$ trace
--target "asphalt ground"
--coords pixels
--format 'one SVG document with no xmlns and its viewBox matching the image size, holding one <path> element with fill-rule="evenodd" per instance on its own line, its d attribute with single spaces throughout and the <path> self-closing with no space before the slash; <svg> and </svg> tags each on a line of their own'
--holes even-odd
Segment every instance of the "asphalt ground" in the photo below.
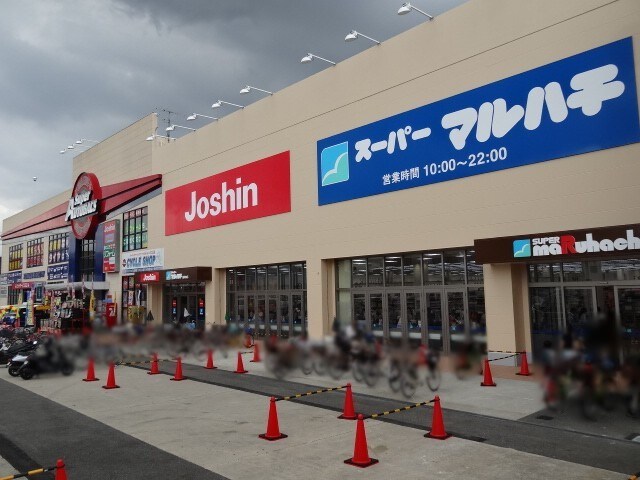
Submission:
<svg viewBox="0 0 640 480">
<path fill-rule="evenodd" d="M 3 406 L 0 428 L 0 455 L 18 472 L 24 472 L 36 468 L 54 465 L 57 458 L 65 460 L 67 475 L 70 480 L 120 480 L 125 479 L 148 480 L 169 479 L 196 480 L 224 480 L 224 477 L 153 446 L 66 407 L 11 383 L 0 379 L 0 400 Z M 32 478 L 40 480 L 54 479 L 53 474 L 45 473 Z M 9 475 L 13 472 L 0 472 L 0 476 Z"/>
<path fill-rule="evenodd" d="M 424 430 L 373 420 L 365 421 L 370 454 L 381 462 L 370 469 L 362 470 L 342 463 L 353 453 L 355 421 L 338 420 L 336 411 L 289 401 L 278 402 L 280 429 L 290 437 L 276 442 L 267 442 L 257 437 L 264 432 L 268 402 L 266 396 L 196 381 L 171 382 L 168 375 L 147 376 L 144 370 L 126 367 L 116 369 L 116 381 L 123 388 L 112 390 L 101 389 L 106 377 L 106 368 L 101 365 L 96 372 L 101 382 L 83 383 L 81 371 L 70 377 L 44 375 L 27 382 L 9 377 L 5 380 L 30 398 L 34 393 L 46 401 L 39 408 L 49 409 L 51 416 L 57 413 L 48 406 L 54 402 L 73 412 L 63 423 L 68 433 L 56 438 L 31 437 L 33 447 L 38 449 L 43 441 L 65 450 L 66 464 L 82 462 L 93 472 L 100 472 L 100 476 L 69 476 L 69 480 L 81 478 L 117 478 L 121 480 L 144 478 L 139 472 L 153 463 L 180 459 L 232 479 L 277 478 L 281 480 L 298 480 L 302 478 L 348 479 L 365 478 L 372 480 L 437 478 L 447 480 L 470 478 L 477 480 L 546 479 L 607 480 L 625 480 L 628 475 L 455 437 L 443 441 L 423 438 Z M 121 448 L 113 448 L 104 454 L 111 458 L 108 466 L 81 452 L 86 443 L 84 416 L 143 442 L 148 450 L 147 455 L 125 453 Z M 212 478 L 199 475 L 179 477 L 174 473 L 180 468 L 177 463 L 170 468 L 151 467 L 157 479 L 190 478 Z M 68 442 L 79 429 L 82 433 L 82 442 Z M 109 465 L 123 465 L 115 475 L 108 471 Z M 112 430 L 101 430 L 98 435 L 113 436 Z M 142 468 L 127 468 L 132 461 Z M 0 396 L 5 385 L 0 380 Z M 165 458 L 158 450 L 172 455 Z"/>
<path fill-rule="evenodd" d="M 640 444 L 632 441 L 576 431 L 524 420 L 509 420 L 446 408 L 447 399 L 441 396 L 446 430 L 456 437 L 560 460 L 627 474 L 638 470 L 640 462 Z M 324 386 L 295 382 L 248 374 L 236 374 L 231 371 L 219 369 L 207 370 L 202 367 L 183 363 L 183 374 L 191 380 L 266 396 L 285 396 L 317 390 Z M 369 414 L 382 412 L 432 398 L 415 398 L 407 402 L 359 393 L 354 385 L 355 408 L 358 413 Z M 380 421 L 426 431 L 430 429 L 432 408 L 417 408 L 408 411 L 379 418 Z M 342 412 L 345 393 L 338 391 L 303 397 L 291 402 Z M 172 362 L 162 362 L 159 369 L 162 373 L 173 376 L 176 365 Z M 338 381 L 335 386 L 345 384 Z M 281 418 L 281 425 L 286 421 Z"/>
</svg>

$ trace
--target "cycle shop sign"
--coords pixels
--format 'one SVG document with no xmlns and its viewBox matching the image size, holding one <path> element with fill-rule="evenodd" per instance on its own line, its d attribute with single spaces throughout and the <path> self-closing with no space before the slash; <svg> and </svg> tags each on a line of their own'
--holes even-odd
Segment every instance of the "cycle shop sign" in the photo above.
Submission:
<svg viewBox="0 0 640 480">
<path fill-rule="evenodd" d="M 640 133 L 632 41 L 629 37 L 481 87 L 321 140 L 317 143 L 318 193 L 320 205 L 328 204 L 466 177 L 639 142 Z"/>
<path fill-rule="evenodd" d="M 160 248 L 161 249 L 153 249 L 131 252 L 126 252 L 122 254 L 121 259 L 122 273 L 132 273 L 142 271 L 146 271 L 162 269 L 164 265 L 164 249 Z"/>
</svg>

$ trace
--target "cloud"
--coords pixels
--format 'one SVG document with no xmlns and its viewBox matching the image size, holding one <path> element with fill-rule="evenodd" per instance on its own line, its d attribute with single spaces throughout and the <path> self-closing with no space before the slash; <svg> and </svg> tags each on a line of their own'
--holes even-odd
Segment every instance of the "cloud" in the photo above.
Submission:
<svg viewBox="0 0 640 480">
<path fill-rule="evenodd" d="M 241 104 L 258 100 L 258 95 L 239 95 L 239 89 L 247 83 L 275 92 L 324 68 L 319 62 L 302 66 L 298 61 L 308 50 L 338 62 L 371 46 L 366 42 L 344 43 L 344 35 L 354 28 L 382 41 L 424 21 L 421 15 L 396 16 L 395 11 L 400 4 L 383 0 L 261 0 L 211 1 L 207 0 L 70 0 L 55 2 L 24 1 L 4 2 L 0 25 L 0 121 L 4 127 L 0 131 L 0 176 L 5 186 L 0 192 L 0 219 L 67 189 L 72 185 L 70 155 L 59 155 L 59 150 L 80 137 L 102 140 L 152 111 L 162 108 L 173 111 L 170 121 L 181 120 L 191 112 L 207 113 L 212 101 L 218 98 Z M 429 9 L 436 15 L 463 2 L 459 0 L 429 0 Z M 35 171 L 39 178 L 35 186 L 31 180 Z"/>
</svg>

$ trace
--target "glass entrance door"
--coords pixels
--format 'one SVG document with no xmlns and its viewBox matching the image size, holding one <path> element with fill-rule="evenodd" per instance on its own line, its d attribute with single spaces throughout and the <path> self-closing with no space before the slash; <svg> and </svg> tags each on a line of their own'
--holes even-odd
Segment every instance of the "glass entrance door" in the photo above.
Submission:
<svg viewBox="0 0 640 480">
<path fill-rule="evenodd" d="M 400 339 L 404 337 L 406 322 L 406 318 L 403 318 L 402 311 L 401 296 L 401 292 L 393 292 L 391 293 L 387 293 L 387 322 L 388 334 L 390 339 Z"/>
<path fill-rule="evenodd" d="M 291 331 L 291 319 L 290 310 L 291 304 L 290 299 L 290 295 L 279 295 L 278 320 L 279 331 L 282 338 L 289 338 Z"/>
<path fill-rule="evenodd" d="M 440 351 L 443 351 L 444 347 L 444 337 L 443 333 L 447 327 L 443 327 L 446 323 L 443 316 L 442 295 L 441 291 L 427 291 L 426 294 L 426 339 L 428 348 Z"/>
<path fill-rule="evenodd" d="M 616 287 L 616 295 L 618 311 L 617 316 L 619 319 L 622 332 L 622 353 L 625 359 L 630 355 L 640 355 L 640 287 Z"/>
<path fill-rule="evenodd" d="M 422 295 L 420 291 L 404 292 L 404 305 L 407 331 L 409 340 L 424 342 L 425 334 L 423 327 L 423 306 Z"/>
<path fill-rule="evenodd" d="M 587 332 L 587 326 L 595 319 L 596 303 L 595 287 L 568 287 L 564 289 L 564 302 L 566 325 L 567 332 L 571 334 L 573 338 L 583 338 Z"/>
<path fill-rule="evenodd" d="M 448 337 L 444 339 L 445 352 L 452 351 L 458 351 L 464 344 L 467 339 L 468 330 L 466 309 L 465 294 L 464 290 L 448 290 L 446 293 L 446 310 L 448 327 L 446 330 Z"/>
</svg>

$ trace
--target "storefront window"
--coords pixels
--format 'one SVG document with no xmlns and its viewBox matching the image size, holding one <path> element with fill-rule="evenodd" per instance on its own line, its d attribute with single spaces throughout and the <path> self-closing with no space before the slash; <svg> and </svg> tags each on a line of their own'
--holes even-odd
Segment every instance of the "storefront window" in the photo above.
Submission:
<svg viewBox="0 0 640 480">
<path fill-rule="evenodd" d="M 567 282 L 587 281 L 591 280 L 590 270 L 588 267 L 588 262 L 566 262 L 562 264 L 563 280 Z"/>
<path fill-rule="evenodd" d="M 353 287 L 365 287 L 367 284 L 366 280 L 367 270 L 367 263 L 366 259 L 362 258 L 357 258 L 351 260 L 352 268 L 352 281 Z"/>
<path fill-rule="evenodd" d="M 443 285 L 443 278 L 442 253 L 424 253 L 423 258 L 424 284 L 427 285 Z"/>
<path fill-rule="evenodd" d="M 266 267 L 262 266 L 258 266 L 257 268 L 256 266 L 257 278 L 257 290 L 266 290 L 266 283 L 267 271 Z"/>
<path fill-rule="evenodd" d="M 244 291 L 245 289 L 245 269 L 243 268 L 237 268 L 235 269 L 236 279 L 236 291 Z"/>
<path fill-rule="evenodd" d="M 123 213 L 123 251 L 131 251 L 146 248 L 148 247 L 148 211 L 147 207 L 143 207 Z"/>
<path fill-rule="evenodd" d="M 404 286 L 417 286 L 421 285 L 421 254 L 411 254 L 403 256 L 403 270 Z"/>
<path fill-rule="evenodd" d="M 560 263 L 554 263 L 552 264 L 532 264 L 528 265 L 529 280 L 531 283 L 558 282 L 561 280 L 561 270 Z"/>
<path fill-rule="evenodd" d="M 248 291 L 252 291 L 256 290 L 256 267 L 248 267 L 246 270 L 246 290 Z"/>
<path fill-rule="evenodd" d="M 484 288 L 469 288 L 467 291 L 467 299 L 469 315 L 470 328 L 471 334 L 475 336 L 482 335 L 486 335 L 486 324 L 485 303 Z"/>
<path fill-rule="evenodd" d="M 43 266 L 44 240 L 45 239 L 41 238 L 40 239 L 32 240 L 27 242 L 27 268 L 39 266 Z"/>
<path fill-rule="evenodd" d="M 483 284 L 483 266 L 476 263 L 475 258 L 475 250 L 466 250 L 467 281 L 468 284 Z"/>
<path fill-rule="evenodd" d="M 278 288 L 278 267 L 276 266 L 269 266 L 267 271 L 268 273 L 268 277 L 267 286 L 268 290 L 277 290 Z"/>
<path fill-rule="evenodd" d="M 456 284 L 464 284 L 465 280 L 465 255 L 463 250 L 456 250 L 452 251 L 444 251 L 444 272 L 445 284 L 449 285 Z"/>
<path fill-rule="evenodd" d="M 22 244 L 18 244 L 9 247 L 9 269 L 10 271 L 22 269 L 23 259 L 23 248 Z"/>
<path fill-rule="evenodd" d="M 89 240 L 85 239 L 81 240 L 80 257 L 80 274 L 82 279 L 86 281 L 93 280 L 94 272 L 95 240 Z"/>
<path fill-rule="evenodd" d="M 292 265 L 292 282 L 291 289 L 305 289 L 305 269 L 303 264 L 298 263 Z"/>
<path fill-rule="evenodd" d="M 49 235 L 48 254 L 48 263 L 53 264 L 66 262 L 69 260 L 68 253 L 68 241 L 69 233 L 62 233 L 62 234 Z"/>
<path fill-rule="evenodd" d="M 384 258 L 385 268 L 385 282 L 386 286 L 402 286 L 402 257 L 398 256 L 389 256 Z"/>
<path fill-rule="evenodd" d="M 227 286 L 227 290 L 230 291 L 235 291 L 236 289 L 236 284 L 235 269 L 228 269 L 226 273 Z"/>
<path fill-rule="evenodd" d="M 239 267 L 227 269 L 227 291 L 229 306 L 229 318 L 231 322 L 235 322 L 237 328 L 242 329 L 248 326 L 255 329 L 256 334 L 260 336 L 271 335 L 279 335 L 283 337 L 300 334 L 306 330 L 306 297 L 305 286 L 306 264 L 300 262 L 274 265 Z"/>
<path fill-rule="evenodd" d="M 640 280 L 640 259 L 622 259 L 618 260 L 608 260 L 600 262 L 600 270 L 602 274 L 602 280 L 607 281 L 627 281 Z"/>
<path fill-rule="evenodd" d="M 368 284 L 369 287 L 383 287 L 383 257 L 370 257 L 367 262 Z"/>
<path fill-rule="evenodd" d="M 279 289 L 282 290 L 286 290 L 290 288 L 290 270 L 289 265 L 279 265 L 279 280 L 280 284 Z"/>
</svg>

